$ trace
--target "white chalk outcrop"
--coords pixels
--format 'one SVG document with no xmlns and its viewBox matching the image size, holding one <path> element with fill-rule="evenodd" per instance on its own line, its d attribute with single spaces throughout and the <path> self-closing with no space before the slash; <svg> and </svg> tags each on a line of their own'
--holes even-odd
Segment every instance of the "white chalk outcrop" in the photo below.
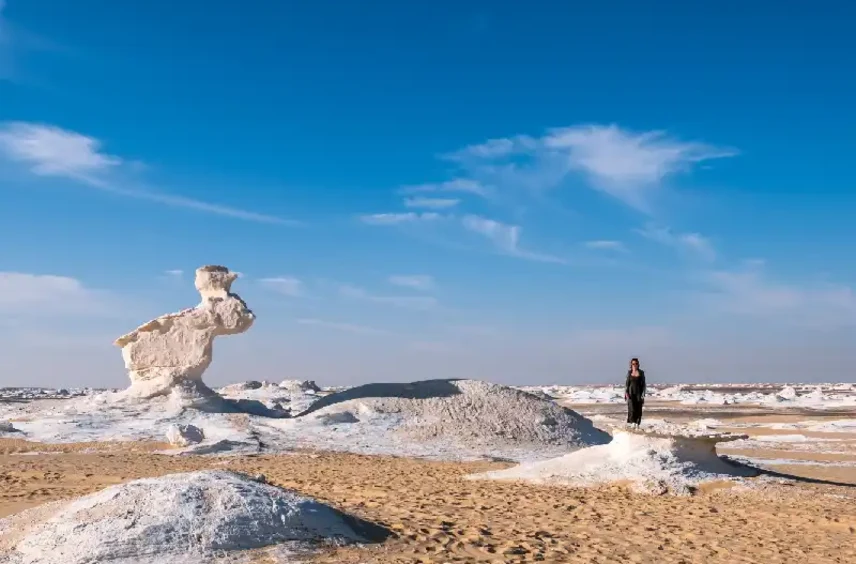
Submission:
<svg viewBox="0 0 856 564">
<path fill-rule="evenodd" d="M 646 493 L 688 495 L 703 482 L 733 479 L 758 475 L 758 470 L 718 457 L 715 448 L 716 443 L 744 438 L 739 435 L 720 434 L 702 431 L 659 428 L 646 431 L 617 431 L 609 444 L 590 447 L 553 459 L 469 476 L 473 479 L 518 480 L 541 484 L 587 487 L 615 483 L 629 485 L 633 490 Z"/>
<path fill-rule="evenodd" d="M 166 436 L 169 443 L 175 446 L 184 447 L 203 442 L 204 438 L 204 432 L 199 428 L 193 425 L 182 425 L 172 424 L 167 431 Z"/>
<path fill-rule="evenodd" d="M 307 552 L 325 541 L 341 543 L 378 541 L 386 537 L 386 530 L 348 515 L 310 498 L 227 471 L 209 470 L 133 481 L 108 488 L 75 500 L 43 505 L 0 520 L 0 551 L 10 564 L 133 564 L 240 562 L 241 550 L 277 545 L 288 554 Z"/>
<path fill-rule="evenodd" d="M 295 392 L 308 393 L 316 393 L 322 391 L 315 381 L 311 380 L 294 380 L 288 379 L 282 381 L 279 385 L 279 387 Z"/>
<path fill-rule="evenodd" d="M 5 433 L 19 433 L 20 431 L 14 427 L 14 426 L 11 422 L 5 421 L 0 420 L 0 434 Z"/>
<path fill-rule="evenodd" d="M 488 457 L 518 460 L 550 457 L 569 450 L 609 442 L 608 434 L 594 427 L 592 422 L 579 414 L 556 403 L 507 386 L 472 380 L 430 380 L 410 383 L 378 383 L 359 386 L 319 398 L 305 411 L 292 419 L 277 424 L 281 437 L 292 437 L 305 447 L 382 454 L 398 454 L 444 458 L 475 458 Z"/>
<path fill-rule="evenodd" d="M 205 394 L 212 393 L 202 381 L 202 375 L 212 361 L 212 350 L 215 337 L 242 333 L 249 329 L 255 319 L 255 315 L 238 295 L 231 293 L 231 286 L 238 275 L 221 266 L 204 266 L 196 270 L 195 286 L 203 298 L 198 306 L 175 313 L 164 315 L 144 324 L 132 332 L 117 339 L 114 344 L 122 348 L 122 354 L 131 382 L 127 395 L 145 398 L 168 394 L 177 388 Z"/>
</svg>

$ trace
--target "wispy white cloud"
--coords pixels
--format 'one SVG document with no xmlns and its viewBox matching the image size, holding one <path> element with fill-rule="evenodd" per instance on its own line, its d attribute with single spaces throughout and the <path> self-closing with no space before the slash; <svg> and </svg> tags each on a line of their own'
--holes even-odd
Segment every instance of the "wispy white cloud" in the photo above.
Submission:
<svg viewBox="0 0 856 564">
<path fill-rule="evenodd" d="M 520 227 L 516 225 L 510 225 L 494 220 L 473 215 L 467 215 L 461 220 L 464 228 L 487 237 L 496 247 L 510 254 L 517 252 L 519 245 Z"/>
<path fill-rule="evenodd" d="M 669 136 L 663 131 L 636 132 L 613 125 L 581 125 L 549 130 L 542 137 L 518 136 L 489 140 L 483 143 L 469 146 L 444 156 L 462 166 L 469 177 L 508 193 L 516 191 L 535 192 L 547 190 L 560 186 L 572 175 L 582 175 L 590 187 L 605 193 L 628 205 L 649 212 L 649 198 L 669 176 L 687 172 L 700 163 L 737 155 L 737 150 L 696 142 L 685 142 Z"/>
<path fill-rule="evenodd" d="M 421 222 L 433 222 L 444 218 L 444 216 L 434 212 L 426 212 L 422 213 L 412 212 L 406 212 L 404 213 L 385 213 L 369 214 L 360 216 L 360 221 L 370 225 L 397 225 Z"/>
<path fill-rule="evenodd" d="M 490 192 L 488 188 L 477 180 L 465 178 L 459 178 L 438 183 L 430 183 L 417 185 L 403 186 L 398 192 L 405 194 L 434 193 L 466 193 L 484 197 L 488 196 Z"/>
<path fill-rule="evenodd" d="M 0 0 L 0 81 L 6 81 L 19 82 L 23 74 L 20 65 L 20 60 L 23 56 L 42 51 L 59 51 L 59 47 L 44 38 L 13 25 L 7 17 L 6 10 L 7 4 L 5 0 Z"/>
<path fill-rule="evenodd" d="M 667 227 L 659 226 L 649 223 L 644 228 L 635 230 L 640 235 L 648 239 L 664 245 L 672 247 L 689 254 L 707 261 L 714 261 L 716 258 L 716 252 L 711 242 L 705 237 L 698 233 L 693 232 L 685 233 L 678 233 Z"/>
<path fill-rule="evenodd" d="M 0 313 L 17 315 L 102 315 L 110 311 L 110 304 L 114 301 L 108 293 L 88 288 L 79 280 L 73 277 L 13 272 L 0 272 Z"/>
<path fill-rule="evenodd" d="M 304 292 L 302 281 L 295 277 L 271 277 L 259 279 L 258 282 L 267 288 L 280 294 L 291 297 L 302 297 Z"/>
<path fill-rule="evenodd" d="M 462 224 L 465 229 L 483 236 L 489 240 L 499 252 L 513 257 L 542 262 L 565 263 L 563 259 L 553 256 L 524 250 L 520 246 L 520 236 L 521 230 L 520 226 L 507 224 L 491 219 L 473 215 L 468 215 L 462 218 Z"/>
<path fill-rule="evenodd" d="M 125 187 L 126 181 L 120 180 L 121 174 L 127 174 L 139 167 L 132 162 L 126 163 L 122 158 L 104 152 L 100 141 L 91 137 L 50 125 L 22 122 L 0 122 L 0 153 L 10 160 L 28 166 L 32 173 L 39 176 L 68 178 L 84 185 L 121 196 L 150 201 L 168 206 L 177 207 L 254 222 L 280 224 L 295 224 L 295 222 L 281 218 L 148 189 Z"/>
<path fill-rule="evenodd" d="M 593 182 L 593 186 L 631 205 L 639 205 L 643 203 L 640 192 L 660 184 L 667 176 L 690 170 L 693 165 L 710 160 L 735 156 L 738 152 L 729 148 L 721 148 L 698 142 L 684 142 L 668 137 L 664 131 L 634 132 L 622 129 L 615 125 L 586 125 L 552 130 L 544 139 L 544 144 L 549 150 L 565 151 L 570 169 L 584 172 Z"/>
<path fill-rule="evenodd" d="M 436 284 L 434 278 L 428 275 L 394 275 L 389 277 L 389 282 L 394 285 L 408 288 L 420 291 L 430 291 L 436 288 Z"/>
<path fill-rule="evenodd" d="M 52 126 L 20 122 L 7 122 L 0 127 L 0 147 L 10 159 L 29 164 L 33 173 L 44 176 L 63 176 L 75 179 L 94 184 L 105 171 L 122 163 L 122 159 L 102 152 L 100 142 L 93 138 Z"/>
<path fill-rule="evenodd" d="M 425 227 L 443 224 L 459 237 L 465 232 L 469 232 L 478 234 L 490 241 L 494 249 L 500 253 L 512 257 L 541 262 L 566 263 L 564 259 L 554 256 L 535 252 L 523 249 L 520 245 L 521 226 L 506 224 L 499 221 L 470 214 L 460 217 L 453 214 L 441 214 L 434 212 L 417 213 L 413 212 L 404 213 L 383 213 L 361 216 L 360 220 L 364 223 L 377 226 L 402 226 L 417 225 Z"/>
<path fill-rule="evenodd" d="M 465 162 L 476 160 L 492 160 L 505 158 L 517 154 L 531 153 L 538 150 L 541 145 L 541 140 L 525 135 L 519 135 L 515 137 L 490 139 L 482 143 L 470 145 L 442 156 L 446 160 Z"/>
<path fill-rule="evenodd" d="M 181 278 L 184 274 L 183 270 L 178 269 L 174 269 L 172 270 L 168 270 L 164 272 L 164 274 L 170 277 L 177 278 Z"/>
<path fill-rule="evenodd" d="M 386 331 L 368 326 L 348 323 L 327 321 L 313 318 L 304 318 L 296 320 L 298 324 L 330 329 L 345 332 L 362 335 L 385 335 L 390 334 Z"/>
<path fill-rule="evenodd" d="M 719 312 L 757 316 L 781 316 L 791 322 L 828 325 L 856 325 L 856 293 L 851 287 L 830 284 L 812 285 L 788 284 L 771 279 L 762 264 L 756 261 L 748 261 L 740 268 L 732 270 L 718 270 L 707 273 L 702 279 L 709 289 L 701 294 L 702 298 Z"/>
<path fill-rule="evenodd" d="M 361 288 L 348 285 L 342 285 L 339 290 L 340 295 L 347 298 L 404 308 L 418 310 L 430 310 L 438 306 L 438 301 L 435 297 L 429 296 L 396 296 L 374 295 Z"/>
<path fill-rule="evenodd" d="M 612 251 L 621 252 L 628 252 L 627 248 L 622 242 L 614 240 L 592 240 L 584 243 L 584 247 L 591 249 Z"/>
<path fill-rule="evenodd" d="M 415 198 L 405 198 L 404 203 L 405 207 L 410 208 L 445 209 L 456 207 L 460 203 L 460 199 L 438 198 L 413 197 Z"/>
<path fill-rule="evenodd" d="M 124 189 L 111 185 L 105 185 L 98 187 L 115 194 L 132 198 L 150 201 L 168 206 L 181 208 L 258 223 L 262 223 L 291 226 L 298 226 L 303 224 L 299 221 L 291 220 L 217 204 L 202 201 L 186 197 L 161 193 L 150 190 L 138 190 Z"/>
</svg>

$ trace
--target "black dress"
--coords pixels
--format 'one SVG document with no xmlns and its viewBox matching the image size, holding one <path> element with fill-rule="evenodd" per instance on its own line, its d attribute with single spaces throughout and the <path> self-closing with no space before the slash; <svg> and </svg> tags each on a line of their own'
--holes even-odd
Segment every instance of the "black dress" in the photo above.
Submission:
<svg viewBox="0 0 856 564">
<path fill-rule="evenodd" d="M 638 369 L 638 376 L 634 378 L 628 369 L 626 379 L 625 390 L 628 406 L 628 414 L 627 423 L 634 424 L 641 424 L 642 410 L 646 388 L 645 374 L 642 369 Z"/>
</svg>

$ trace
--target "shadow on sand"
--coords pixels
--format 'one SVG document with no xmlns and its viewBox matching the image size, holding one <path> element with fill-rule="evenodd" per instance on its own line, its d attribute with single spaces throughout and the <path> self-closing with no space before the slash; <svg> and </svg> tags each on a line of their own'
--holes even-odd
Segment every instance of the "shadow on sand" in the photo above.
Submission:
<svg viewBox="0 0 856 564">
<path fill-rule="evenodd" d="M 368 543 L 381 543 L 389 539 L 397 536 L 393 531 L 379 524 L 374 523 L 346 513 L 340 512 L 340 516 L 351 529 Z"/>
<path fill-rule="evenodd" d="M 768 476 L 774 478 L 784 479 L 800 483 L 834 486 L 850 488 L 856 488 L 856 484 L 852 483 L 840 482 L 794 475 L 767 469 L 747 464 L 724 455 L 720 455 L 720 459 L 724 462 L 737 468 L 750 469 L 755 472 L 755 476 Z"/>
</svg>

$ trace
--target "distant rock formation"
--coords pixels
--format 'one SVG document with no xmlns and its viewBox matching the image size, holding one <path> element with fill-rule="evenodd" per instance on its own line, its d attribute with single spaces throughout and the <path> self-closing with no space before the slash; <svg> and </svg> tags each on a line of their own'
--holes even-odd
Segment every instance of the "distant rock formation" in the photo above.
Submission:
<svg viewBox="0 0 856 564">
<path fill-rule="evenodd" d="M 255 315 L 238 295 L 231 293 L 231 286 L 238 275 L 224 266 L 203 266 L 196 270 L 195 287 L 200 292 L 202 300 L 199 306 L 159 317 L 142 325 L 132 332 L 117 339 L 114 344 L 122 348 L 122 354 L 132 384 L 127 391 L 129 395 L 146 398 L 167 394 L 178 387 L 184 390 L 214 394 L 202 381 L 202 375 L 211 363 L 214 337 L 242 333 L 249 329 L 255 320 Z"/>
<path fill-rule="evenodd" d="M 282 381 L 279 385 L 279 387 L 293 392 L 298 392 L 316 393 L 322 391 L 315 381 L 311 380 L 294 380 L 288 379 Z"/>
</svg>

